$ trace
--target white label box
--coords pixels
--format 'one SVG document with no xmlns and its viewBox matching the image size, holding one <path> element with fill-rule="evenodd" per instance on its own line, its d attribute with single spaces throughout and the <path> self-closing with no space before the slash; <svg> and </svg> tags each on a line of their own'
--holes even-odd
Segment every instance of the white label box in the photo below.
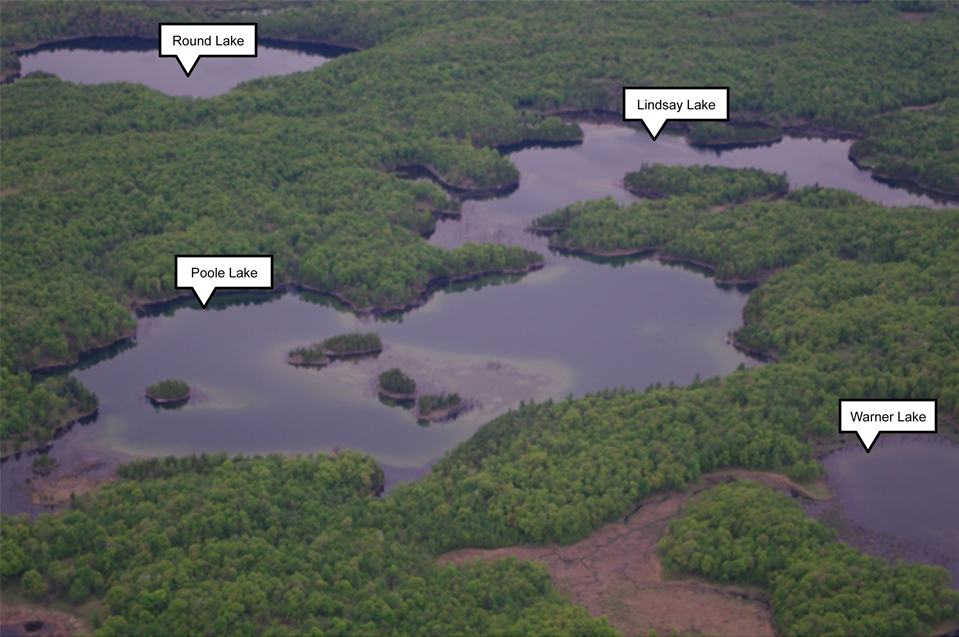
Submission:
<svg viewBox="0 0 959 637">
<path fill-rule="evenodd" d="M 186 76 L 190 76 L 200 57 L 257 57 L 257 23 L 159 23 L 159 57 L 176 57 Z"/>
<path fill-rule="evenodd" d="M 839 433 L 856 433 L 868 454 L 880 433 L 938 433 L 937 412 L 937 401 L 933 399 L 864 399 L 860 400 L 843 399 L 839 401 Z"/>
<path fill-rule="evenodd" d="M 176 288 L 193 290 L 202 307 L 206 308 L 208 301 L 216 289 L 260 289 L 265 290 L 273 288 L 273 255 L 176 255 L 175 260 Z"/>
<path fill-rule="evenodd" d="M 655 142 L 667 121 L 729 121 L 729 87 L 623 87 L 624 107 L 624 121 L 633 121 L 640 120 Z"/>
</svg>

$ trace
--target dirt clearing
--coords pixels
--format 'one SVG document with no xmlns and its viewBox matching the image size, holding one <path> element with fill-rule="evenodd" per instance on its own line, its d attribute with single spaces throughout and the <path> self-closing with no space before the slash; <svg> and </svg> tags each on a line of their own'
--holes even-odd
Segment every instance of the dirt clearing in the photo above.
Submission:
<svg viewBox="0 0 959 637">
<path fill-rule="evenodd" d="M 817 499 L 810 491 L 777 474 L 745 471 L 728 471 L 703 476 L 701 484 L 684 493 L 673 492 L 648 498 L 639 507 L 616 522 L 603 526 L 579 542 L 565 546 L 521 546 L 498 549 L 463 549 L 443 555 L 438 560 L 440 564 L 457 563 L 478 558 L 493 559 L 515 556 L 522 560 L 537 560 L 547 565 L 554 585 L 574 603 L 585 606 L 593 616 L 605 615 L 612 625 L 627 635 L 645 634 L 654 630 L 660 634 L 704 634 L 733 637 L 775 636 L 766 594 L 758 589 L 728 585 L 718 585 L 691 578 L 665 580 L 655 552 L 659 541 L 667 530 L 669 520 L 697 493 L 716 484 L 744 478 L 753 479 L 802 499 Z"/>
</svg>

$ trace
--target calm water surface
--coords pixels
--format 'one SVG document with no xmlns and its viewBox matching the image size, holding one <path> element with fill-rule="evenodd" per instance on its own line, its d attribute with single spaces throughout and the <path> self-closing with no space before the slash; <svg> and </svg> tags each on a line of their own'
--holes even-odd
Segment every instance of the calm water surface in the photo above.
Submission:
<svg viewBox="0 0 959 637">
<path fill-rule="evenodd" d="M 21 76 L 38 70 L 54 74 L 66 81 L 89 84 L 116 82 L 140 83 L 170 95 L 209 98 L 228 92 L 238 84 L 256 78 L 302 72 L 320 66 L 333 57 L 351 51 L 345 48 L 304 43 L 295 43 L 259 38 L 256 57 L 231 58 L 202 57 L 188 78 L 174 58 L 160 57 L 156 41 L 132 38 L 82 38 L 43 46 L 20 55 Z"/>
<path fill-rule="evenodd" d="M 426 305 L 405 315 L 362 321 L 322 297 L 307 294 L 215 296 L 208 311 L 186 302 L 141 321 L 136 344 L 118 347 L 82 366 L 75 374 L 100 397 L 100 415 L 93 424 L 72 429 L 50 452 L 72 467 L 95 452 L 105 457 L 210 451 L 308 453 L 347 447 L 370 453 L 387 464 L 414 472 L 468 437 L 485 421 L 521 399 L 556 397 L 623 385 L 641 388 L 653 382 L 686 384 L 696 375 L 727 374 L 740 364 L 756 364 L 725 343 L 726 334 L 740 326 L 745 292 L 720 288 L 699 272 L 642 260 L 589 260 L 547 253 L 546 240 L 524 231 L 532 218 L 570 203 L 609 195 L 624 203 L 638 199 L 622 188 L 622 175 L 650 161 L 676 165 L 711 164 L 786 172 L 793 187 L 815 184 L 848 189 L 889 206 L 941 206 L 930 198 L 879 182 L 847 160 L 850 142 L 792 139 L 767 147 L 718 152 L 693 149 L 681 138 L 664 135 L 653 143 L 644 132 L 618 126 L 584 124 L 585 143 L 565 148 L 531 148 L 510 154 L 521 173 L 521 186 L 507 197 L 465 203 L 462 219 L 442 221 L 429 242 L 450 248 L 472 240 L 519 244 L 548 255 L 546 269 L 524 277 L 494 277 L 436 292 Z M 897 549 L 909 558 L 947 565 L 956 575 L 959 449 L 936 438 L 905 441 L 887 434 L 868 457 L 857 447 L 835 453 L 825 460 L 841 517 L 866 532 L 860 548 L 890 557 Z M 116 52 L 92 50 L 90 42 L 52 46 L 21 57 L 24 74 L 39 68 L 74 82 L 138 81 L 171 95 L 215 96 L 251 78 L 309 70 L 340 51 L 270 46 L 261 40 L 258 59 L 202 59 L 189 79 L 173 59 L 159 58 L 156 50 Z M 451 423 L 419 427 L 408 411 L 380 404 L 373 388 L 376 373 L 394 364 L 410 370 L 425 390 L 454 389 L 480 399 L 472 412 Z M 292 368 L 283 361 L 288 349 L 352 329 L 376 329 L 388 345 L 379 359 L 337 364 L 321 370 Z M 181 410 L 156 410 L 141 397 L 145 385 L 170 376 L 185 378 L 198 394 Z M 14 493 L 32 458 L 3 464 L 3 510 L 35 510 Z"/>
<path fill-rule="evenodd" d="M 840 538 L 869 552 L 891 559 L 918 560 L 943 566 L 951 572 L 954 586 L 959 587 L 959 445 L 937 436 L 900 435 L 882 434 L 868 455 L 858 443 L 833 453 L 821 461 L 828 472 L 828 485 L 838 497 L 835 502 L 819 503 L 807 508 L 816 517 L 832 517 L 840 519 Z"/>
</svg>

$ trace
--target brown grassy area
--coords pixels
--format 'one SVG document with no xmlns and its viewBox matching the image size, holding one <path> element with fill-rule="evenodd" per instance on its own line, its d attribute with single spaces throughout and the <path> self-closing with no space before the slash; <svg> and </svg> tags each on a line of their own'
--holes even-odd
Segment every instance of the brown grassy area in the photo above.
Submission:
<svg viewBox="0 0 959 637">
<path fill-rule="evenodd" d="M 38 477 L 34 476 L 29 483 L 21 487 L 34 503 L 51 506 L 62 506 L 69 502 L 71 494 L 78 496 L 94 489 L 102 484 L 114 481 L 118 477 L 112 472 L 105 476 L 91 477 L 86 473 L 104 466 L 104 461 L 98 458 L 85 461 L 68 473 L 59 475 L 55 471 L 53 475 Z"/>
<path fill-rule="evenodd" d="M 718 483 L 749 478 L 804 499 L 820 499 L 826 496 L 817 488 L 805 488 L 778 474 L 744 471 L 726 471 L 703 476 L 701 483 L 688 491 L 661 494 L 646 500 L 633 512 L 596 530 L 585 539 L 568 546 L 518 546 L 499 549 L 463 549 L 443 555 L 438 560 L 440 564 L 458 563 L 479 558 L 492 559 L 515 556 L 522 560 L 537 560 L 547 565 L 554 585 L 574 603 L 585 606 L 593 616 L 605 615 L 612 625 L 627 635 L 645 634 L 654 630 L 660 634 L 705 634 L 730 637 L 775 636 L 766 595 L 758 589 L 728 585 L 718 585 L 692 578 L 670 579 L 664 576 L 656 554 L 657 544 L 668 528 L 668 523 L 695 494 Z"/>
</svg>

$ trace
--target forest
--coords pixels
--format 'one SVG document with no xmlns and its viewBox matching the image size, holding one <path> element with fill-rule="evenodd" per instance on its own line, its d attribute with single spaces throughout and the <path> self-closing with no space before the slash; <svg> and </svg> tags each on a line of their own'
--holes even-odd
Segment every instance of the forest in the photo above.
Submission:
<svg viewBox="0 0 959 637">
<path fill-rule="evenodd" d="M 96 595 L 104 601 L 91 616 L 95 635 L 160 635 L 207 634 L 268 635 L 383 634 L 428 635 L 466 633 L 490 635 L 543 634 L 615 635 L 604 619 L 592 619 L 585 610 L 564 602 L 541 565 L 510 560 L 440 568 L 422 547 L 398 540 L 392 529 L 358 524 L 353 516 L 368 505 L 383 476 L 371 458 L 348 452 L 336 456 L 244 458 L 219 454 L 138 462 L 120 470 L 125 479 L 100 491 L 95 497 L 79 496 L 71 510 L 29 524 L 22 518 L 5 518 L 0 526 L 3 582 L 19 576 L 22 594 L 35 600 L 55 595 L 77 605 Z"/>
<path fill-rule="evenodd" d="M 899 563 L 892 567 L 883 559 L 865 555 L 847 545 L 830 540 L 832 531 L 820 522 L 808 518 L 797 502 L 749 480 L 711 488 L 689 506 L 684 515 L 671 521 L 668 535 L 659 544 L 665 567 L 677 573 L 694 573 L 715 581 L 754 584 L 769 590 L 777 626 L 784 637 L 812 635 L 838 635 L 888 637 L 932 631 L 943 621 L 959 614 L 959 591 L 948 589 L 949 574 L 941 567 Z"/>
<path fill-rule="evenodd" d="M 850 149 L 850 155 L 860 167 L 872 169 L 877 175 L 893 180 L 902 180 L 925 185 L 941 192 L 952 193 L 959 191 L 959 98 L 950 98 L 926 108 L 905 109 L 878 117 L 868 122 L 866 139 L 857 141 Z"/>
<path fill-rule="evenodd" d="M 41 380 L 32 378 L 26 371 L 13 375 L 6 366 L 0 366 L 0 380 L 3 390 L 0 394 L 0 457 L 42 445 L 52 438 L 54 431 L 65 423 L 95 412 L 98 406 L 98 397 L 73 376 L 53 377 Z"/>
<path fill-rule="evenodd" d="M 185 252 L 273 254 L 277 279 L 335 295 L 356 311 L 413 305 L 433 284 L 491 271 L 524 272 L 543 258 L 515 247 L 469 244 L 451 251 L 429 246 L 420 235 L 436 223 L 429 211 L 461 207 L 434 184 L 400 180 L 390 172 L 401 165 L 424 164 L 450 185 L 479 191 L 514 184 L 523 177 L 494 146 L 530 139 L 576 139 L 578 129 L 558 117 L 571 111 L 619 110 L 622 85 L 718 85 L 731 87 L 731 108 L 767 126 L 856 135 L 851 155 L 880 174 L 956 193 L 957 7 L 954 3 L 520 3 L 297 3 L 258 17 L 262 36 L 337 42 L 362 48 L 307 73 L 253 80 L 216 99 L 180 99 L 131 84 L 77 85 L 40 73 L 0 87 L 0 138 L 2 375 L 0 424 L 4 446 L 42 442 L 61 422 L 96 408 L 96 398 L 73 378 L 47 379 L 26 372 L 66 362 L 136 331 L 129 308 L 176 296 L 170 255 Z M 786 176 L 724 169 L 623 166 L 626 184 L 662 198 L 622 207 L 611 199 L 574 204 L 537 221 L 556 247 L 593 252 L 647 250 L 712 266 L 719 280 L 757 282 L 736 341 L 770 356 L 774 364 L 676 388 L 623 389 L 523 406 L 492 421 L 434 465 L 429 476 L 376 499 L 383 477 L 373 460 L 348 451 L 329 457 L 228 458 L 223 455 L 132 462 L 120 468 L 117 481 L 81 497 L 62 514 L 0 519 L 2 584 L 40 602 L 94 603 L 88 619 L 102 635 L 229 634 L 614 634 L 607 623 L 564 601 L 541 566 L 509 560 L 438 568 L 433 557 L 454 548 L 576 541 L 653 493 L 684 486 L 708 471 L 741 466 L 816 478 L 815 443 L 835 433 L 835 405 L 839 396 L 937 398 L 944 414 L 959 410 L 959 219 L 955 210 L 887 209 L 847 192 L 810 187 L 787 193 Z M 676 525 L 663 550 L 677 571 L 760 585 L 771 593 L 778 631 L 802 635 L 842 631 L 918 634 L 958 609 L 938 570 L 912 566 L 888 567 L 838 543 L 795 508 L 748 484 L 708 491 Z M 157 21 L 250 20 L 229 9 L 267 6 L 258 2 L 202 4 L 4 2 L 0 30 L 4 76 L 15 71 L 15 51 L 67 36 L 155 34 Z M 877 618 L 874 609 L 893 597 L 899 617 Z M 707 572 L 691 558 L 703 548 L 715 554 Z M 829 605 L 852 595 L 857 616 Z M 795 560 L 768 559 L 795 547 Z"/>
</svg>

